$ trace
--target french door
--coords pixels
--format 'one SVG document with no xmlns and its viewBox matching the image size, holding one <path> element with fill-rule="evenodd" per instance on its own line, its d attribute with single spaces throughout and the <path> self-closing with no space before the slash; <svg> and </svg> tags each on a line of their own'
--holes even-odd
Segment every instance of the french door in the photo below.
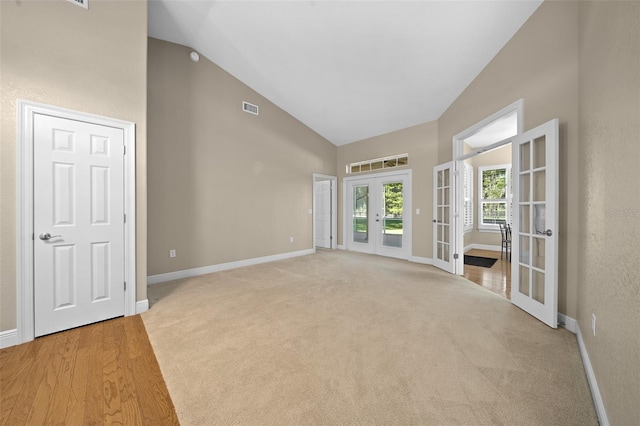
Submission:
<svg viewBox="0 0 640 426">
<path fill-rule="evenodd" d="M 557 265 L 558 229 L 558 143 L 559 125 L 556 119 L 515 137 L 512 143 L 512 163 L 514 203 L 512 246 L 512 277 L 511 300 L 513 304 L 519 307 L 553 328 L 557 328 L 557 312 L 558 276 Z"/>
<path fill-rule="evenodd" d="M 345 225 L 347 249 L 357 251 L 404 259 L 408 259 L 411 254 L 411 174 L 406 172 L 371 176 L 364 178 L 346 180 L 346 221 Z"/>
<path fill-rule="evenodd" d="M 433 265 L 450 273 L 454 273 L 455 262 L 454 261 L 454 209 L 452 204 L 454 200 L 454 183 L 453 162 L 449 162 L 434 167 L 433 178 Z"/>
</svg>

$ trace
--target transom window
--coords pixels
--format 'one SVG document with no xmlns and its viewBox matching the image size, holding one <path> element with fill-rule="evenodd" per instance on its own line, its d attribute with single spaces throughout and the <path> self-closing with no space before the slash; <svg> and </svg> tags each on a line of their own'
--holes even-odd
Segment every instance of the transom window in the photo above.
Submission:
<svg viewBox="0 0 640 426">
<path fill-rule="evenodd" d="M 408 165 L 408 154 L 400 154 L 397 155 L 381 158 L 348 164 L 346 167 L 346 173 L 350 174 L 370 171 Z"/>
<path fill-rule="evenodd" d="M 478 201 L 479 208 L 478 213 L 478 229 L 496 230 L 499 229 L 499 224 L 511 223 L 511 206 L 512 202 L 511 185 L 511 165 L 498 165 L 494 166 L 488 166 L 478 167 L 479 176 L 478 187 L 479 188 Z"/>
</svg>

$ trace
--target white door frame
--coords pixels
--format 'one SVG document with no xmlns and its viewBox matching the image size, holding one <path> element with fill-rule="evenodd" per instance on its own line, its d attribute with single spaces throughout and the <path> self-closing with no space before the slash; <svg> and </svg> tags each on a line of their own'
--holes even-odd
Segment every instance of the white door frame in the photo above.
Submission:
<svg viewBox="0 0 640 426">
<path fill-rule="evenodd" d="M 498 119 L 517 110 L 517 135 L 523 133 L 524 121 L 524 100 L 520 99 L 515 102 L 505 107 L 493 114 L 454 136 L 453 139 L 453 150 L 454 172 L 457 176 L 464 171 L 464 160 L 471 157 L 506 144 L 511 143 L 511 138 L 486 147 L 480 149 L 476 152 L 464 154 L 464 140 L 475 134 L 483 128 Z M 459 253 L 458 259 L 454 260 L 453 274 L 463 275 L 464 271 L 464 215 L 462 211 L 464 207 L 464 179 L 457 179 L 455 194 L 455 198 L 452 206 L 454 210 L 453 219 L 455 221 L 452 253 Z"/>
<path fill-rule="evenodd" d="M 125 316 L 134 315 L 136 311 L 136 216 L 135 207 L 136 201 L 135 178 L 135 123 L 95 115 L 23 100 L 17 100 L 17 158 L 18 162 L 17 185 L 17 320 L 17 345 L 34 339 L 35 318 L 34 305 L 34 255 L 33 196 L 34 190 L 33 169 L 34 141 L 33 124 L 35 113 L 122 129 L 124 135 L 125 157 L 124 172 L 125 214 L 127 219 L 124 225 L 125 238 L 124 245 L 126 290 L 125 289 Z"/>
<path fill-rule="evenodd" d="M 316 194 L 315 183 L 319 181 L 324 181 L 329 180 L 331 183 L 331 204 L 332 202 L 331 211 L 331 249 L 337 249 L 337 176 L 326 175 L 317 173 L 313 173 L 312 190 L 312 247 L 315 251 L 315 236 L 316 228 L 315 230 L 316 216 Z"/>
<path fill-rule="evenodd" d="M 406 256 L 401 257 L 406 260 L 412 259 L 412 212 L 412 169 L 404 169 L 402 170 L 377 173 L 363 174 L 356 176 L 343 177 L 342 182 L 342 211 L 343 215 L 342 226 L 343 235 L 342 239 L 345 249 L 349 250 L 348 237 L 349 220 L 348 216 L 350 213 L 348 207 L 349 204 L 347 198 L 349 195 L 347 189 L 349 182 L 358 180 L 384 178 L 396 176 L 406 176 L 409 182 L 404 187 L 409 195 L 404 197 L 404 202 L 403 211 L 407 212 L 406 217 L 403 213 L 403 222 L 409 231 L 403 235 L 403 247 L 406 247 Z"/>
</svg>

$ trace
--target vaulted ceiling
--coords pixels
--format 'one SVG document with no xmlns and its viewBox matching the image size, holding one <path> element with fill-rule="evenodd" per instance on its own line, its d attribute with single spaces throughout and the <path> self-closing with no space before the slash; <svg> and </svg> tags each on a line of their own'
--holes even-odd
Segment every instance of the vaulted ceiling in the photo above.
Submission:
<svg viewBox="0 0 640 426">
<path fill-rule="evenodd" d="M 536 0 L 451 1 L 261 1 L 154 0 L 149 2 L 149 36 L 191 47 L 324 137 L 337 146 L 438 119 L 441 115 L 511 38 L 543 1 Z"/>
</svg>

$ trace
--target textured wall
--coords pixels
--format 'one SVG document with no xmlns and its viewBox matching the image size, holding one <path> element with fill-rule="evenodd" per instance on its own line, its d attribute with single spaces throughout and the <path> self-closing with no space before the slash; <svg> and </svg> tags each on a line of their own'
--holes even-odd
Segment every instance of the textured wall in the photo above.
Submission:
<svg viewBox="0 0 640 426">
<path fill-rule="evenodd" d="M 438 120 L 439 134 L 439 161 L 443 162 L 451 160 L 453 152 L 452 139 L 455 135 L 519 99 L 524 98 L 524 131 L 528 130 L 555 118 L 560 120 L 560 210 L 559 231 L 559 310 L 573 318 L 577 316 L 578 265 L 579 233 L 576 218 L 581 214 L 578 203 L 577 188 L 579 184 L 578 173 L 578 23 L 577 2 L 544 2 L 506 45 Z"/>
<path fill-rule="evenodd" d="M 580 225 L 580 265 L 578 301 L 578 321 L 596 377 L 610 423 L 614 425 L 640 425 L 640 278 L 640 141 L 640 2 L 580 2 L 580 127 L 580 186 L 575 188 L 581 196 L 581 213 L 577 218 Z M 591 331 L 591 313 L 597 316 L 597 330 L 595 338 Z"/>
<path fill-rule="evenodd" d="M 148 42 L 148 124 L 149 129 L 148 180 L 149 225 L 148 266 L 150 275 L 201 267 L 312 248 L 312 217 L 308 210 L 312 208 L 312 173 L 336 174 L 336 147 L 263 97 L 202 56 L 199 64 L 189 61 L 190 48 L 151 38 Z M 242 112 L 241 105 L 243 100 L 258 105 L 261 113 L 257 116 Z M 168 258 L 169 249 L 177 249 L 177 258 Z M 295 242 L 288 242 L 291 235 Z"/>
<path fill-rule="evenodd" d="M 339 179 L 338 206 L 338 211 L 342 213 L 342 179 L 347 176 L 345 172 L 347 164 L 366 160 L 407 153 L 409 154 L 409 164 L 407 168 L 412 169 L 412 245 L 412 256 L 431 258 L 433 250 L 432 211 L 433 183 L 433 168 L 437 163 L 437 122 L 431 122 L 338 147 L 338 175 Z M 343 216 L 339 213 L 338 222 L 338 244 L 344 244 L 342 236 Z M 415 215 L 415 209 L 421 209 L 421 215 Z M 357 176 L 364 176 L 369 173 L 361 173 Z"/>
<path fill-rule="evenodd" d="M 64 0 L 50 1 L 0 1 L 0 33 L 1 151 L 0 264 L 0 331 L 16 328 L 16 187 L 17 183 L 16 156 L 16 100 L 22 99 L 134 122 L 136 126 L 137 248 L 137 300 L 146 299 L 146 60 L 147 4 L 143 1 L 120 2 L 92 0 L 88 11 Z"/>
</svg>

